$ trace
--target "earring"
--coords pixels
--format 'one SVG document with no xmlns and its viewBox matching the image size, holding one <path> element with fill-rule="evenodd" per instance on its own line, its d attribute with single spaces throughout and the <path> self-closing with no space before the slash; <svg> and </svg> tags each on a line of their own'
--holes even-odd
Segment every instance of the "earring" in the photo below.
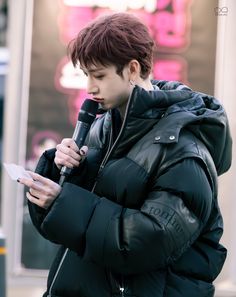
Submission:
<svg viewBox="0 0 236 297">
<path fill-rule="evenodd" d="M 131 86 L 135 86 L 135 82 L 133 80 L 129 80 L 129 82 Z"/>
</svg>

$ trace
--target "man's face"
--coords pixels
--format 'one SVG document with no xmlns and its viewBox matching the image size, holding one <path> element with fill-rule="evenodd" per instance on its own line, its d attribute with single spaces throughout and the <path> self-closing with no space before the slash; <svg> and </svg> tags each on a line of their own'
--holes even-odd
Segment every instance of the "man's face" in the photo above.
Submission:
<svg viewBox="0 0 236 297">
<path fill-rule="evenodd" d="M 92 95 L 93 99 L 101 104 L 104 109 L 106 110 L 114 108 L 118 108 L 122 110 L 124 109 L 127 103 L 130 94 L 132 90 L 132 86 L 130 85 L 129 76 L 129 72 L 128 67 L 124 67 L 123 72 L 123 76 L 118 75 L 116 72 L 116 67 L 113 65 L 106 66 L 100 65 L 92 65 L 87 68 L 81 67 L 81 68 L 87 77 L 87 92 Z"/>
</svg>

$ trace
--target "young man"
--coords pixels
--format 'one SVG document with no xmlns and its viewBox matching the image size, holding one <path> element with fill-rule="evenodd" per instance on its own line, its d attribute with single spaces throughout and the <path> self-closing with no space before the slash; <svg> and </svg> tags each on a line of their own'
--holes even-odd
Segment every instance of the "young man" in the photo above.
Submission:
<svg viewBox="0 0 236 297">
<path fill-rule="evenodd" d="M 101 17 L 86 26 L 78 35 L 71 45 L 71 57 L 74 65 L 79 65 L 88 78 L 87 89 L 93 100 L 99 102 L 104 111 L 103 115 L 96 119 L 91 128 L 86 141 L 86 146 L 80 150 L 72 139 L 65 139 L 53 150 L 45 151 L 37 166 L 37 173 L 31 173 L 34 181 L 21 178 L 20 182 L 30 187 L 27 194 L 32 221 L 40 233 L 46 238 L 62 245 L 50 270 L 47 291 L 44 296 L 85 297 L 131 296 L 142 297 L 209 297 L 214 295 L 213 282 L 220 272 L 226 258 L 226 249 L 219 243 L 222 233 L 222 219 L 217 200 L 217 176 L 228 170 L 231 162 L 231 141 L 226 114 L 219 102 L 211 96 L 195 92 L 179 82 L 151 81 L 149 77 L 152 67 L 153 52 L 154 44 L 146 27 L 134 16 L 124 13 L 117 13 Z M 64 165 L 74 170 L 62 187 L 58 185 L 60 168 Z"/>
</svg>

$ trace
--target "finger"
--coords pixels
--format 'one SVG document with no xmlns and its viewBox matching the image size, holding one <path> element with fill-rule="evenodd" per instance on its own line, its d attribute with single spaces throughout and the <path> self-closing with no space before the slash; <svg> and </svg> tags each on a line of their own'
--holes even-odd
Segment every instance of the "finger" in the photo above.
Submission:
<svg viewBox="0 0 236 297">
<path fill-rule="evenodd" d="M 62 144 L 58 144 L 56 148 L 58 153 L 61 153 L 61 155 L 66 157 L 67 156 L 71 157 L 76 160 L 77 158 L 78 160 L 78 154 L 79 150 L 78 147 L 76 148 L 69 147 Z"/>
<path fill-rule="evenodd" d="M 63 159 L 55 158 L 55 161 L 54 159 L 56 166 L 57 164 L 58 169 L 61 169 L 62 166 L 65 166 L 72 169 L 73 167 L 73 165 L 72 164 L 68 162 Z"/>
<path fill-rule="evenodd" d="M 87 154 L 88 148 L 87 146 L 83 146 L 83 148 L 82 146 L 79 152 L 80 157 L 81 155 L 80 163 L 82 163 L 85 159 Z"/>
<path fill-rule="evenodd" d="M 38 199 L 39 199 L 39 198 L 42 194 L 38 191 L 34 190 L 36 189 L 30 188 L 29 189 L 29 193 L 34 197 Z"/>
<path fill-rule="evenodd" d="M 65 138 L 61 141 L 61 145 L 62 144 L 66 146 L 71 146 L 73 142 L 73 139 L 71 138 Z"/>
<path fill-rule="evenodd" d="M 82 146 L 80 149 L 79 154 L 82 156 L 86 156 L 88 151 L 88 147 L 86 146 Z"/>
<path fill-rule="evenodd" d="M 34 172 L 29 172 L 29 173 L 33 179 L 34 185 L 35 186 L 34 189 L 46 192 L 46 191 L 49 187 L 49 190 L 47 191 L 51 192 L 54 188 L 59 189 L 57 188 L 61 188 L 58 184 L 50 179 L 46 178 L 39 174 Z"/>
<path fill-rule="evenodd" d="M 38 206 L 40 202 L 38 198 L 34 197 L 30 192 L 26 192 L 26 196 L 28 199 L 29 200 L 33 203 L 37 204 Z"/>
<path fill-rule="evenodd" d="M 33 180 L 34 179 L 21 178 L 17 180 L 19 181 L 17 182 L 21 182 L 19 183 L 23 184 L 29 188 L 31 190 L 29 190 L 32 194 L 33 195 L 38 197 L 39 193 L 44 193 L 45 191 L 45 184 L 44 186 L 41 182 Z M 34 190 L 34 194 L 33 192 Z"/>
<path fill-rule="evenodd" d="M 48 190 L 42 190 L 44 189 L 39 190 L 39 191 L 32 188 L 30 188 L 29 191 L 30 194 L 34 197 L 42 201 L 46 201 L 51 196 L 49 192 L 46 191 Z"/>
<path fill-rule="evenodd" d="M 34 182 L 33 179 L 27 178 L 18 178 L 17 181 L 22 184 L 28 187 L 32 187 Z"/>
<path fill-rule="evenodd" d="M 68 155 L 66 155 L 60 152 L 58 152 L 57 154 L 56 152 L 55 160 L 54 158 L 56 164 L 66 166 L 70 168 L 72 168 L 76 166 L 79 166 L 79 162 L 81 158 L 81 156 L 77 154 L 76 155 L 77 160 L 72 157 Z"/>
<path fill-rule="evenodd" d="M 33 196 L 28 192 L 26 194 L 27 199 L 31 202 L 41 207 L 46 209 L 47 208 L 44 202 L 45 201 L 42 201 L 37 198 L 36 198 Z"/>
<path fill-rule="evenodd" d="M 61 169 L 61 167 L 65 165 L 64 162 L 64 160 L 61 156 L 62 154 L 58 149 L 55 154 L 55 156 L 54 161 L 59 170 Z"/>
<path fill-rule="evenodd" d="M 50 185 L 54 182 L 47 178 L 42 176 L 43 175 L 38 174 L 34 172 L 28 171 L 28 172 L 31 176 L 33 179 L 32 187 L 37 190 L 41 190 L 44 186 L 49 185 Z"/>
<path fill-rule="evenodd" d="M 79 148 L 75 142 L 74 139 L 70 138 L 66 138 L 62 140 L 61 144 L 65 146 L 69 147 L 76 152 L 80 151 L 79 150 Z"/>
</svg>

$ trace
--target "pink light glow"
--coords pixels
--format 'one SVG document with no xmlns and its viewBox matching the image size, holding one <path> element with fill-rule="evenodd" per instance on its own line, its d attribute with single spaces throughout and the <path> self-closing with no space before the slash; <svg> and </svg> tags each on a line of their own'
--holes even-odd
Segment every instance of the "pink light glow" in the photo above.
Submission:
<svg viewBox="0 0 236 297">
<path fill-rule="evenodd" d="M 178 57 L 174 57 L 176 58 L 157 60 L 154 64 L 153 71 L 155 79 L 160 80 L 180 81 L 186 84 L 188 84 L 187 77 L 187 64 L 185 60 Z"/>
</svg>

